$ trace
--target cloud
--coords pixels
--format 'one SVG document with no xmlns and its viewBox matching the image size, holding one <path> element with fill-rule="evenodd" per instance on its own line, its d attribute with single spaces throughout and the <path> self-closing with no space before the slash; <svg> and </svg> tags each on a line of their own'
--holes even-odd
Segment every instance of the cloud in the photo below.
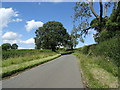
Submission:
<svg viewBox="0 0 120 90">
<path fill-rule="evenodd" d="M 7 40 L 14 40 L 19 38 L 23 35 L 18 34 L 14 32 L 7 32 L 3 34 L 2 39 Z"/>
<path fill-rule="evenodd" d="M 27 49 L 23 47 L 22 47 L 18 47 L 18 49 Z"/>
<path fill-rule="evenodd" d="M 12 8 L 0 8 L 0 19 L 1 21 L 0 28 L 3 28 L 8 26 L 8 23 L 10 23 L 12 18 L 13 17 L 17 17 L 18 16 L 18 12 L 13 10 Z"/>
<path fill-rule="evenodd" d="M 15 43 L 19 43 L 20 40 L 18 39 L 23 35 L 13 32 L 7 32 L 2 35 L 2 39 L 3 43 L 11 43 L 11 44 Z"/>
<path fill-rule="evenodd" d="M 8 40 L 6 39 L 1 41 L 3 41 L 3 43 L 8 43 L 12 44 L 17 43 L 20 41 L 16 39 L 17 40 Z"/>
<path fill-rule="evenodd" d="M 29 39 L 24 41 L 20 41 L 20 43 L 27 44 L 34 44 L 34 39 L 32 38 Z"/>
<path fill-rule="evenodd" d="M 33 48 L 28 48 L 22 47 L 18 47 L 18 49 L 35 49 Z"/>
<path fill-rule="evenodd" d="M 30 38 L 26 40 L 21 40 L 21 36 L 23 35 L 13 32 L 7 32 L 2 35 L 2 39 L 3 43 L 12 43 L 10 44 L 17 43 L 24 44 L 33 45 L 34 43 L 34 38 Z"/>
<path fill-rule="evenodd" d="M 25 27 L 28 32 L 31 31 L 31 30 L 36 28 L 41 27 L 43 26 L 43 22 L 39 21 L 32 20 L 30 21 L 25 22 L 27 23 L 25 26 Z"/>
<path fill-rule="evenodd" d="M 24 20 L 18 18 L 16 19 L 12 19 L 13 22 L 20 22 Z"/>
</svg>

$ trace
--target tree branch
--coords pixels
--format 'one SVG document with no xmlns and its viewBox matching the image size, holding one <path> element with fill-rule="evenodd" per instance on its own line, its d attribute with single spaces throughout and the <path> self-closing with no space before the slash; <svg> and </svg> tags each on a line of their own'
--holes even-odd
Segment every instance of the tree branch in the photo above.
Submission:
<svg viewBox="0 0 120 90">
<path fill-rule="evenodd" d="M 82 33 L 86 34 L 89 32 L 87 31 L 93 27 L 88 27 L 90 28 L 84 29 L 82 30 L 81 34 L 84 34 Z"/>
<path fill-rule="evenodd" d="M 98 19 L 100 18 L 94 10 L 93 5 L 93 0 L 90 0 L 92 1 L 88 3 L 90 3 L 90 8 L 95 17 Z"/>
</svg>

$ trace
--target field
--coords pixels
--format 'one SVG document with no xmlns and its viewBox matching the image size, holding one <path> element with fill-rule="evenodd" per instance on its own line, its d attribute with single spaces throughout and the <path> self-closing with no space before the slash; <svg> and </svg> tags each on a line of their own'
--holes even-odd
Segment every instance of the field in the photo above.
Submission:
<svg viewBox="0 0 120 90">
<path fill-rule="evenodd" d="M 3 51 L 2 54 L 2 61 L 0 61 L 1 65 L 0 63 L 0 67 L 2 68 L 2 73 L 1 71 L 0 75 L 2 75 L 2 77 L 5 77 L 13 74 L 14 73 L 24 70 L 28 68 L 30 68 L 34 66 L 36 66 L 43 63 L 58 57 L 59 56 L 61 55 L 55 52 L 50 51 L 52 50 L 9 50 L 7 51 Z"/>
<path fill-rule="evenodd" d="M 118 69 L 117 65 L 112 62 L 110 62 L 112 61 L 108 59 L 103 57 L 88 56 L 78 51 L 75 51 L 77 52 L 73 54 L 76 55 L 78 59 L 79 65 L 80 66 L 82 70 L 81 73 L 82 71 L 82 77 L 83 75 L 84 82 L 86 86 L 86 87 L 93 88 L 117 88 L 119 87 L 118 82 Z"/>
</svg>

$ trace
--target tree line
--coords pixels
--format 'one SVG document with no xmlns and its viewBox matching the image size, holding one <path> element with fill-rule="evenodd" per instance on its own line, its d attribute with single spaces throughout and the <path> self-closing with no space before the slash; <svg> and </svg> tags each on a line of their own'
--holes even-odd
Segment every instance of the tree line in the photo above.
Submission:
<svg viewBox="0 0 120 90">
<path fill-rule="evenodd" d="M 11 45 L 10 43 L 5 43 L 1 45 L 2 49 L 3 50 L 7 50 L 14 49 L 18 49 L 18 45 L 15 43 Z"/>
</svg>

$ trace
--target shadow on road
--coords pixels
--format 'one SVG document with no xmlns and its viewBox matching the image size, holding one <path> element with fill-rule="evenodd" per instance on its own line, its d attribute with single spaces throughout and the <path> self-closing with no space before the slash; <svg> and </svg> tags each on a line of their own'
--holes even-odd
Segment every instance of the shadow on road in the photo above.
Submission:
<svg viewBox="0 0 120 90">
<path fill-rule="evenodd" d="M 73 53 L 74 52 L 70 52 L 66 53 L 59 53 L 62 55 L 68 55 Z"/>
</svg>

